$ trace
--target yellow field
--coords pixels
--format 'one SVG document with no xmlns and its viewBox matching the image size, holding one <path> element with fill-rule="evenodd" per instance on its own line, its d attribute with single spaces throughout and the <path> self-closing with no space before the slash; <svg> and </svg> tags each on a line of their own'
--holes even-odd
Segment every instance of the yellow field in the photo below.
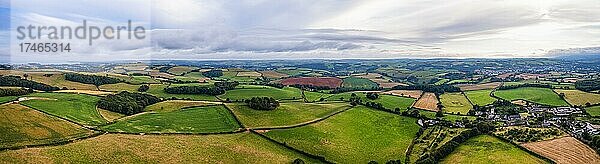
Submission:
<svg viewBox="0 0 600 164">
<path fill-rule="evenodd" d="M 434 93 L 424 93 L 417 101 L 414 105 L 413 107 L 420 109 L 434 111 L 439 111 L 439 109 L 437 105 L 439 102 L 437 98 Z"/>
<path fill-rule="evenodd" d="M 0 148 L 7 147 L 31 145 L 44 144 L 57 142 L 85 136 L 91 134 L 91 131 L 86 130 L 74 124 L 42 113 L 24 106 L 17 104 L 4 104 L 0 106 L 0 130 Z"/>
<path fill-rule="evenodd" d="M 529 143 L 522 144 L 522 146 L 534 152 L 543 156 L 551 159 L 555 162 L 559 164 L 581 164 L 596 163 L 600 163 L 600 157 L 594 150 L 578 140 L 572 137 L 564 137 L 557 139 L 537 142 Z"/>
<path fill-rule="evenodd" d="M 253 71 L 249 71 L 247 72 L 238 72 L 236 76 L 245 77 L 258 77 L 262 76 L 262 74 L 258 72 Z"/>
<path fill-rule="evenodd" d="M 569 104 L 574 105 L 578 105 L 582 106 L 587 104 L 588 103 L 592 105 L 599 104 L 600 104 L 600 94 L 591 93 L 585 92 L 578 90 L 569 90 L 555 89 L 555 92 L 561 94 L 561 93 L 565 95 L 565 98 Z"/>
<path fill-rule="evenodd" d="M 166 101 L 160 102 L 149 106 L 144 110 L 149 111 L 172 111 L 177 110 L 188 107 L 199 106 L 204 106 L 212 104 L 221 104 L 220 102 L 216 102 L 196 101 L 176 100 L 169 100 L 171 101 Z"/>
</svg>

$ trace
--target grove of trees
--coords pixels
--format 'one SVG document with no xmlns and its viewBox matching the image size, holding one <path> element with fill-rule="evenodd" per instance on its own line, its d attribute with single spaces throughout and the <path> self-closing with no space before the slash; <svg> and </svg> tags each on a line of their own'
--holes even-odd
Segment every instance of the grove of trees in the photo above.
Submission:
<svg viewBox="0 0 600 164">
<path fill-rule="evenodd" d="M 223 76 L 223 72 L 222 70 L 212 69 L 214 70 L 207 71 L 202 73 L 203 76 L 211 78 L 212 77 L 218 77 Z"/>
<path fill-rule="evenodd" d="M 600 79 L 595 79 L 591 80 L 580 80 L 575 83 L 575 85 L 576 89 L 584 91 L 590 91 L 599 90 L 600 88 Z"/>
<path fill-rule="evenodd" d="M 72 73 L 68 73 L 66 74 L 65 75 L 65 79 L 71 81 L 78 82 L 86 84 L 92 84 L 96 86 L 98 86 L 106 84 L 113 84 L 117 83 L 122 82 L 122 80 L 115 78 L 105 76 L 91 75 L 80 74 Z"/>
<path fill-rule="evenodd" d="M 0 96 L 18 96 L 28 94 L 33 92 L 33 90 L 32 89 L 18 88 L 0 88 Z"/>
<path fill-rule="evenodd" d="M 143 112 L 144 108 L 149 105 L 162 101 L 157 97 L 148 94 L 138 93 L 132 93 L 124 91 L 114 95 L 108 95 L 104 97 L 97 102 L 98 107 L 104 109 L 115 112 L 120 113 L 127 115 L 131 115 Z"/>
<path fill-rule="evenodd" d="M 447 84 L 441 85 L 422 85 L 418 84 L 420 85 L 399 86 L 396 86 L 391 89 L 398 90 L 421 90 L 425 92 L 430 92 L 435 93 L 438 95 L 442 94 L 446 92 L 460 92 L 460 88 L 457 87 L 452 85 L 445 85 Z"/>
<path fill-rule="evenodd" d="M 273 98 L 271 97 L 253 97 L 253 98 L 245 100 L 245 102 L 250 108 L 258 110 L 273 110 L 280 106 L 279 102 Z"/>
</svg>

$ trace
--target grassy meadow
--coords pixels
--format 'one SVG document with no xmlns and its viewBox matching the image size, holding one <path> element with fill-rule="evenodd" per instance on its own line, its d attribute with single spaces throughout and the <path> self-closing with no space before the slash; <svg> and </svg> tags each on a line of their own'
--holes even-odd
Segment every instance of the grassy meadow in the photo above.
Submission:
<svg viewBox="0 0 600 164">
<path fill-rule="evenodd" d="M 27 95 L 27 97 L 33 97 L 46 98 L 44 99 L 39 99 L 27 100 L 20 103 L 30 107 L 67 119 L 81 124 L 88 125 L 96 126 L 105 124 L 106 122 L 98 112 L 96 109 L 96 102 L 100 99 L 99 97 L 82 94 L 53 93 L 52 93 L 35 93 Z"/>
<path fill-rule="evenodd" d="M 529 101 L 540 104 L 554 106 L 570 106 L 567 102 L 562 99 L 550 89 L 546 88 L 524 87 L 520 88 L 507 90 L 497 90 L 494 95 L 503 99 L 511 101 L 521 99 Z"/>
<path fill-rule="evenodd" d="M 300 89 L 290 87 L 286 87 L 282 89 L 271 87 L 263 87 L 259 88 L 237 89 L 227 91 L 224 95 L 220 95 L 219 98 L 223 99 L 227 99 L 228 98 L 233 101 L 235 100 L 239 100 L 248 99 L 254 97 L 271 97 L 279 100 L 284 99 L 301 99 L 302 97 Z"/>
<path fill-rule="evenodd" d="M 246 127 L 269 127 L 280 126 L 293 125 L 309 121 L 326 116 L 335 112 L 350 108 L 352 107 L 347 103 L 329 103 L 325 104 L 311 103 L 289 102 L 291 103 L 281 103 L 277 109 L 270 111 L 256 110 L 250 108 L 244 104 L 228 104 L 228 106 Z"/>
<path fill-rule="evenodd" d="M 442 111 L 448 113 L 459 114 L 466 115 L 473 107 L 467 98 L 461 93 L 446 93 L 441 95 L 439 95 L 441 104 L 442 103 L 443 107 Z"/>
<path fill-rule="evenodd" d="M 532 164 L 547 163 L 547 162 L 532 155 L 522 150 L 511 144 L 489 135 L 482 135 L 469 139 L 458 147 L 449 155 L 442 160 L 441 163 L 447 163 L 452 164 L 457 163 L 488 164 L 486 163 L 509 164 L 517 163 L 524 164 Z"/>
<path fill-rule="evenodd" d="M 364 78 L 353 77 L 349 77 L 343 79 L 342 87 L 347 88 L 362 88 L 369 89 L 378 87 L 378 84 L 368 79 Z"/>
<path fill-rule="evenodd" d="M 473 104 L 474 105 L 484 106 L 492 103 L 497 100 L 489 95 L 493 91 L 491 90 L 473 90 L 475 91 L 470 91 L 464 92 L 464 93 Z"/>
</svg>

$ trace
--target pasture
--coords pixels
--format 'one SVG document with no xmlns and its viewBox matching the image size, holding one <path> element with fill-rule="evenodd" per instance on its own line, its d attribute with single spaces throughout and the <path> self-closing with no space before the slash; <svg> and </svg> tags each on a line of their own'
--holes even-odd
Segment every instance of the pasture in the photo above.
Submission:
<svg viewBox="0 0 600 164">
<path fill-rule="evenodd" d="M 55 72 L 43 72 L 29 73 L 25 73 L 29 75 L 28 79 L 32 79 L 34 81 L 61 88 L 65 87 L 69 89 L 86 90 L 97 90 L 96 86 L 89 84 L 84 84 L 82 83 L 69 81 L 65 79 L 64 74 Z"/>
<path fill-rule="evenodd" d="M 264 88 L 258 88 L 240 89 L 236 89 L 227 91 L 224 95 L 219 95 L 219 98 L 224 99 L 228 99 L 228 98 L 233 101 L 247 99 L 249 99 L 253 97 L 272 97 L 279 100 L 286 99 L 301 99 L 302 97 L 300 89 L 290 87 L 286 87 L 282 89 L 271 87 L 266 87 Z"/>
<path fill-rule="evenodd" d="M 572 137 L 564 137 L 560 138 L 551 140 L 536 142 L 522 144 L 522 146 L 534 152 L 552 160 L 557 163 L 581 164 L 596 163 L 600 163 L 600 156 L 591 148 L 580 141 Z"/>
<path fill-rule="evenodd" d="M 378 84 L 370 80 L 365 78 L 352 77 L 348 77 L 343 79 L 342 87 L 347 88 L 359 88 L 366 89 L 377 88 L 378 86 Z"/>
<path fill-rule="evenodd" d="M 464 92 L 464 93 L 471 102 L 475 105 L 483 106 L 494 103 L 496 100 L 496 98 L 490 96 L 492 90 L 473 90 L 475 91 L 470 91 Z"/>
<path fill-rule="evenodd" d="M 457 85 L 462 91 L 466 91 L 481 90 L 486 90 L 493 89 L 498 87 L 503 83 L 499 82 L 492 82 L 492 83 L 474 84 L 461 84 Z"/>
<path fill-rule="evenodd" d="M 267 127 L 286 126 L 298 124 L 321 118 L 339 111 L 347 109 L 352 107 L 347 103 L 309 103 L 292 102 L 288 103 L 281 103 L 277 109 L 270 111 L 258 110 L 252 109 L 243 104 L 226 104 L 234 113 L 237 116 L 244 126 L 249 127 Z"/>
<path fill-rule="evenodd" d="M 137 92 L 140 85 L 129 84 L 125 83 L 117 83 L 115 84 L 107 84 L 99 86 L 100 90 L 114 92 L 126 91 L 133 92 Z"/>
<path fill-rule="evenodd" d="M 237 134 L 211 135 L 133 135 L 111 134 L 103 135 L 70 144 L 52 147 L 34 148 L 0 152 L 0 161 L 11 163 L 104 163 L 108 161 L 112 163 L 291 163 L 295 158 L 300 158 L 309 163 L 316 163 L 316 161 L 271 142 L 254 134 L 246 133 L 239 133 Z"/>
<path fill-rule="evenodd" d="M 450 113 L 462 115 L 466 115 L 473 107 L 467 98 L 461 93 L 446 93 L 441 95 L 440 96 L 440 100 L 443 106 L 443 107 L 442 111 L 446 113 Z"/>
<path fill-rule="evenodd" d="M 209 133 L 230 132 L 238 130 L 240 126 L 235 120 L 228 110 L 222 105 L 217 106 L 195 107 L 177 111 L 170 112 L 148 113 L 138 115 L 133 117 L 118 121 L 112 124 L 100 128 L 101 129 L 112 132 L 143 133 Z"/>
<path fill-rule="evenodd" d="M 420 109 L 432 111 L 437 111 L 439 110 L 438 106 L 437 106 L 439 102 L 435 94 L 433 93 L 424 93 L 416 102 L 413 107 Z"/>
<path fill-rule="evenodd" d="M 195 67 L 181 66 L 175 66 L 177 67 L 173 67 L 167 70 L 168 73 L 175 75 L 183 75 L 187 73 L 193 71 L 191 70 L 199 69 Z"/>
<path fill-rule="evenodd" d="M 359 106 L 317 123 L 291 129 L 279 130 L 271 130 L 265 133 L 269 137 L 280 142 L 284 142 L 288 145 L 312 154 L 322 156 L 329 161 L 339 163 L 366 163 L 370 161 L 376 161 L 382 163 L 389 160 L 403 160 L 405 157 L 405 152 L 418 131 L 419 127 L 416 123 L 416 119 L 387 113 L 382 111 L 372 110 L 362 106 Z"/>
<path fill-rule="evenodd" d="M 521 99 L 540 104 L 552 106 L 569 106 L 569 104 L 563 100 L 556 94 L 550 89 L 546 88 L 524 87 L 520 88 L 507 90 L 498 90 L 493 94 L 496 96 L 509 101 L 517 100 Z"/>
<path fill-rule="evenodd" d="M 55 115 L 59 117 L 67 119 L 81 124 L 88 125 L 96 126 L 105 124 L 106 122 L 98 112 L 96 109 L 96 102 L 100 99 L 99 97 L 81 94 L 52 93 L 35 93 L 27 95 L 27 97 L 35 97 L 48 98 L 46 99 L 36 99 L 28 100 L 21 102 L 21 104 Z"/>
<path fill-rule="evenodd" d="M 461 163 L 483 164 L 487 163 L 510 164 L 518 163 L 523 164 L 530 164 L 547 163 L 547 162 L 528 153 L 509 143 L 503 141 L 495 137 L 487 135 L 481 135 L 470 139 L 460 145 L 449 155 L 440 161 L 440 163 L 450 163 L 448 164 Z"/>
<path fill-rule="evenodd" d="M 193 101 L 181 100 L 167 100 L 169 101 L 164 101 L 154 104 L 150 105 L 145 108 L 145 112 L 146 111 L 167 112 L 181 110 L 179 109 L 185 108 L 199 106 L 206 106 L 212 104 L 222 104 L 218 102 Z"/>
<path fill-rule="evenodd" d="M 12 101 L 17 100 L 17 96 L 4 96 L 0 97 L 0 104 L 2 104 L 7 103 Z"/>
<path fill-rule="evenodd" d="M 420 90 L 390 90 L 392 91 L 387 91 L 382 94 L 392 94 L 390 95 L 405 97 L 414 98 L 418 99 L 424 93 Z"/>
<path fill-rule="evenodd" d="M 557 89 L 553 90 L 560 94 L 564 94 L 564 97 L 567 102 L 572 105 L 584 106 L 589 105 L 593 105 L 600 104 L 600 94 L 584 92 L 585 91 L 575 90 L 570 90 Z"/>
<path fill-rule="evenodd" d="M 77 125 L 40 112 L 18 104 L 4 104 L 0 106 L 0 117 L 4 118 L 0 120 L 0 148 L 5 148 L 19 146 L 25 146 L 42 144 L 46 144 L 64 141 L 72 139 L 86 136 L 91 134 L 91 132 Z"/>
<path fill-rule="evenodd" d="M 350 100 L 352 93 L 356 94 L 363 102 L 372 102 L 381 103 L 384 108 L 394 110 L 395 108 L 399 108 L 403 110 L 408 109 L 414 103 L 415 99 L 411 98 L 397 96 L 391 95 L 380 94 L 378 98 L 374 100 L 370 99 L 367 98 L 365 93 L 363 92 L 345 92 L 347 93 L 334 94 L 331 96 L 326 98 L 326 100 L 331 101 L 339 101 L 341 100 L 346 101 Z"/>
<path fill-rule="evenodd" d="M 594 107 L 589 107 L 585 108 L 585 111 L 592 116 L 600 116 L 600 106 L 592 106 Z"/>
</svg>

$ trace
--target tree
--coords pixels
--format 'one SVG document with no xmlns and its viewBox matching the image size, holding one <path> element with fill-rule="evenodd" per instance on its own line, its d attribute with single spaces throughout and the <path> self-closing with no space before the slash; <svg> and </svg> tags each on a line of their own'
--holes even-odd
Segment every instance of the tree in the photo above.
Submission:
<svg viewBox="0 0 600 164">
<path fill-rule="evenodd" d="M 366 97 L 372 100 L 374 100 L 378 98 L 379 96 L 379 94 L 374 92 L 368 92 L 366 95 Z"/>
<path fill-rule="evenodd" d="M 305 164 L 305 163 L 302 159 L 298 158 L 297 158 L 291 163 L 294 164 Z"/>
<path fill-rule="evenodd" d="M 442 111 L 440 110 L 437 111 L 435 116 L 438 117 L 444 117 L 444 115 Z"/>
<path fill-rule="evenodd" d="M 279 102 L 274 99 L 275 98 L 269 97 L 254 97 L 250 99 L 245 101 L 248 106 L 253 109 L 260 110 L 273 110 L 280 106 Z"/>
<path fill-rule="evenodd" d="M 149 86 L 147 85 L 141 85 L 138 89 L 139 92 L 145 92 L 149 90 Z"/>
<path fill-rule="evenodd" d="M 160 99 L 154 96 L 146 94 L 140 93 L 132 93 L 124 91 L 114 95 L 108 95 L 100 99 L 97 103 L 99 108 L 127 115 L 131 115 L 136 114 L 142 112 L 146 106 L 160 102 Z"/>
<path fill-rule="evenodd" d="M 72 73 L 69 73 L 65 74 L 65 79 L 69 81 L 79 82 L 81 83 L 88 84 L 92 84 L 96 86 L 98 86 L 106 84 L 115 84 L 121 82 L 122 82 L 122 80 L 115 78 L 106 76 L 90 75 L 80 74 Z"/>
<path fill-rule="evenodd" d="M 212 69 L 214 70 L 207 71 L 202 73 L 203 76 L 211 78 L 212 77 L 218 77 L 223 76 L 223 72 L 222 70 Z"/>
</svg>

